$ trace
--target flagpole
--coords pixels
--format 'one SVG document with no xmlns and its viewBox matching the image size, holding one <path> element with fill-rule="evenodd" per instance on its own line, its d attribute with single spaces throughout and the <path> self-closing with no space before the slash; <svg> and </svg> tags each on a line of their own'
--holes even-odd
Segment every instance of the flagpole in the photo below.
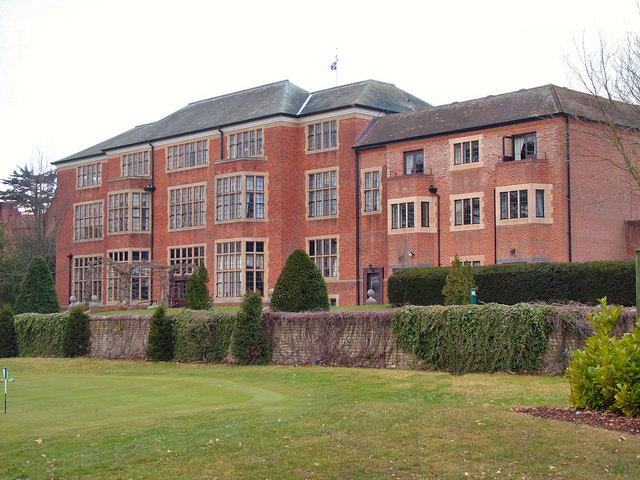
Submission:
<svg viewBox="0 0 640 480">
<path fill-rule="evenodd" d="M 335 70 L 336 80 L 336 88 L 338 85 L 338 71 L 337 67 L 336 68 Z M 338 56 L 338 49 L 336 46 L 336 55 L 335 57 L 336 65 L 337 66 Z"/>
</svg>

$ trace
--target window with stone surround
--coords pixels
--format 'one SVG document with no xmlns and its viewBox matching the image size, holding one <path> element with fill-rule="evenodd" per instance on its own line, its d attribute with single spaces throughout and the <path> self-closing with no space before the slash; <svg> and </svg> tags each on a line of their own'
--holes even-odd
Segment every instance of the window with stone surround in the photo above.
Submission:
<svg viewBox="0 0 640 480">
<path fill-rule="evenodd" d="M 208 150 L 209 140 L 203 140 L 187 142 L 169 146 L 166 147 L 167 169 L 169 171 L 203 166 L 209 164 L 209 152 Z"/>
<path fill-rule="evenodd" d="M 122 177 L 143 176 L 149 175 L 149 151 L 142 151 L 129 154 L 122 154 Z"/>
<path fill-rule="evenodd" d="M 216 222 L 220 222 L 244 220 L 265 220 L 266 189 L 266 175 L 257 175 L 246 173 L 216 178 Z"/>
<path fill-rule="evenodd" d="M 263 155 L 263 129 L 255 129 L 242 132 L 232 133 L 229 136 L 229 158 L 233 159 L 240 158 L 244 158 Z"/>
<path fill-rule="evenodd" d="M 76 171 L 77 177 L 77 188 L 95 187 L 102 185 L 102 163 L 99 162 L 86 165 L 82 165 L 77 167 Z"/>
<path fill-rule="evenodd" d="M 150 231 L 150 194 L 145 192 L 117 192 L 109 195 L 108 200 L 108 233 L 146 232 Z"/>
<path fill-rule="evenodd" d="M 104 216 L 103 215 L 103 201 L 97 202 L 74 204 L 74 241 L 85 241 L 102 239 L 104 234 L 103 227 Z"/>
<path fill-rule="evenodd" d="M 380 213 L 381 209 L 381 185 L 380 181 L 381 177 L 381 169 L 376 169 L 374 170 L 366 170 L 361 173 L 362 197 L 362 210 L 364 214 L 376 213 Z"/>
<path fill-rule="evenodd" d="M 199 266 L 205 265 L 205 245 L 186 245 L 182 246 L 169 247 L 168 251 L 169 265 L 179 265 L 182 266 L 173 273 L 177 276 L 191 275 Z"/>
<path fill-rule="evenodd" d="M 519 184 L 518 185 L 502 186 L 496 188 L 496 208 L 498 212 L 497 225 L 505 225 L 535 223 L 553 223 L 551 215 L 552 184 Z"/>
<path fill-rule="evenodd" d="M 327 170 L 307 172 L 307 195 L 308 207 L 307 214 L 308 218 L 319 218 L 334 217 L 338 215 L 338 169 Z"/>
<path fill-rule="evenodd" d="M 308 253 L 320 271 L 323 277 L 327 279 L 334 279 L 338 277 L 338 237 L 322 237 L 322 238 L 307 239 Z"/>
<path fill-rule="evenodd" d="M 108 257 L 111 261 L 107 270 L 107 301 L 113 302 L 115 301 L 122 302 L 126 301 L 125 294 L 122 290 L 126 288 L 126 281 L 129 280 L 128 293 L 129 299 L 134 302 L 147 301 L 150 299 L 150 268 L 148 263 L 150 258 L 148 250 L 121 250 L 117 251 L 108 251 Z M 118 266 L 113 263 L 121 265 L 129 278 L 125 280 L 119 272 Z"/>
<path fill-rule="evenodd" d="M 484 229 L 484 192 L 475 192 L 471 193 L 450 195 L 449 199 L 450 203 L 450 230 L 454 231 Z"/>
<path fill-rule="evenodd" d="M 338 135 L 337 132 L 337 122 L 336 120 L 307 124 L 307 152 L 312 152 L 337 148 Z"/>
<path fill-rule="evenodd" d="M 73 256 L 73 294 L 79 302 L 90 302 L 93 295 L 97 296 L 100 303 L 102 300 L 103 264 L 103 256 L 95 254 L 84 256 Z"/>
<path fill-rule="evenodd" d="M 178 230 L 196 228 L 202 228 L 206 225 L 206 220 L 205 216 L 206 212 L 206 184 L 193 184 L 169 189 L 169 230 Z"/>
<path fill-rule="evenodd" d="M 264 296 L 265 288 L 266 242 L 262 240 L 233 240 L 216 242 L 216 298 L 238 298 L 248 291 L 257 291 Z"/>
</svg>

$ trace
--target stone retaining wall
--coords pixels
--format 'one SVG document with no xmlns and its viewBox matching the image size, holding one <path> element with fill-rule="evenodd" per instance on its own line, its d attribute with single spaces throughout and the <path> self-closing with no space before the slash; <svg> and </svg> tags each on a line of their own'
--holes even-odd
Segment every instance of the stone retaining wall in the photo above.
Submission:
<svg viewBox="0 0 640 480">
<path fill-rule="evenodd" d="M 322 312 L 298 314 L 286 313 L 276 313 L 265 310 L 263 316 L 268 338 L 273 350 L 272 363 L 284 365 L 309 365 L 316 364 L 338 366 L 359 366 L 381 368 L 412 368 L 420 363 L 415 357 L 402 351 L 394 340 L 391 328 L 391 321 L 394 311 L 346 312 L 341 315 L 333 314 L 329 316 Z M 91 341 L 90 356 L 100 358 L 129 358 L 144 357 L 151 316 L 139 316 L 121 317 L 90 317 Z M 567 353 L 582 347 L 587 337 L 593 333 L 593 329 L 586 319 L 580 319 L 568 328 L 564 322 L 557 320 L 544 356 L 541 371 L 563 373 L 567 364 Z M 628 309 L 620 318 L 615 330 L 619 334 L 632 330 L 635 325 L 635 309 Z M 232 357 L 228 354 L 225 361 L 232 362 Z"/>
</svg>

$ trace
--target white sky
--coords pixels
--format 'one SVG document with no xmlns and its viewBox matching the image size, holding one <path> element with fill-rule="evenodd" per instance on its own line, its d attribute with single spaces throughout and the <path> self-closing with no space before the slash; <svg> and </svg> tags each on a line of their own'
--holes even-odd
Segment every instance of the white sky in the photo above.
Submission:
<svg viewBox="0 0 640 480">
<path fill-rule="evenodd" d="M 329 68 L 338 47 L 338 84 L 374 79 L 392 83 L 434 105 L 460 101 L 552 83 L 575 88 L 564 57 L 576 55 L 575 43 L 601 34 L 612 41 L 631 31 L 640 32 L 640 14 L 636 0 L 483 0 L 306 1 L 246 0 L 0 0 L 0 179 L 5 179 L 18 166 L 30 162 L 41 152 L 50 162 L 68 156 L 138 125 L 158 120 L 194 101 L 286 79 L 311 92 L 336 85 L 336 75 Z"/>
</svg>

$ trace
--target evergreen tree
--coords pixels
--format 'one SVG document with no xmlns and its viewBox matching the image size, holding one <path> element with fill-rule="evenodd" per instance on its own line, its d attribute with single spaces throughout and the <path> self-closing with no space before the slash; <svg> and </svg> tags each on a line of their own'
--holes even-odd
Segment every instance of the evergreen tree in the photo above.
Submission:
<svg viewBox="0 0 640 480">
<path fill-rule="evenodd" d="M 240 311 L 237 315 L 232 337 L 232 354 L 239 364 L 244 365 L 265 364 L 269 362 L 271 358 L 271 353 L 268 347 L 261 314 L 262 310 L 262 297 L 259 292 L 251 291 L 244 295 Z"/>
<path fill-rule="evenodd" d="M 170 361 L 173 357 L 173 328 L 171 319 L 166 316 L 166 311 L 164 306 L 160 306 L 154 312 L 152 318 L 148 338 L 148 342 L 146 350 L 146 356 L 155 361 Z"/>
<path fill-rule="evenodd" d="M 321 310 L 329 310 L 329 301 L 326 284 L 320 271 L 310 257 L 301 249 L 296 249 L 289 256 L 276 283 L 271 300 L 271 309 L 275 311 L 295 312 Z"/>
<path fill-rule="evenodd" d="M 52 313 L 59 312 L 59 303 L 57 297 L 51 272 L 46 262 L 43 257 L 38 256 L 30 264 L 20 290 L 16 303 L 15 310 L 17 314 L 30 312 L 37 313 Z"/>
<path fill-rule="evenodd" d="M 457 254 L 456 254 L 446 279 L 442 293 L 445 298 L 445 305 L 457 305 L 470 304 L 471 300 L 471 288 L 474 287 L 473 274 L 470 264 L 463 267 Z"/>
<path fill-rule="evenodd" d="M 63 355 L 70 358 L 78 356 L 84 355 L 89 351 L 90 333 L 88 323 L 89 317 L 84 311 L 84 307 L 80 305 L 71 310 L 65 320 L 63 342 Z"/>
<path fill-rule="evenodd" d="M 0 311 L 0 358 L 14 357 L 18 355 L 18 350 L 15 330 L 14 325 L 14 316 L 10 304 L 5 304 Z"/>
<path fill-rule="evenodd" d="M 205 266 L 201 265 L 189 278 L 187 282 L 184 296 L 187 308 L 195 310 L 205 310 L 211 308 L 211 300 L 207 284 L 209 281 L 208 272 Z"/>
</svg>

